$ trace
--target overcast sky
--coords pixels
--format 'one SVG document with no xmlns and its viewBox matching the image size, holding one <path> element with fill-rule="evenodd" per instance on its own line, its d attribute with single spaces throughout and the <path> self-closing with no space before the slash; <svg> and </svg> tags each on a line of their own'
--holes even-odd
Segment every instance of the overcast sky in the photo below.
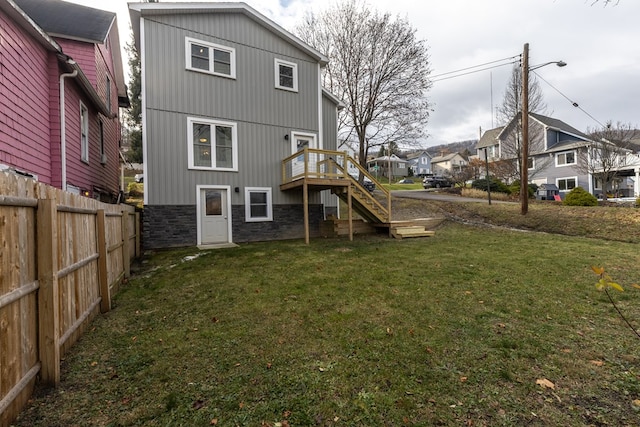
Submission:
<svg viewBox="0 0 640 427">
<path fill-rule="evenodd" d="M 530 43 L 530 66 L 561 60 L 569 64 L 561 69 L 551 64 L 535 71 L 553 86 L 540 82 L 548 109 L 545 113 L 583 131 L 595 128 L 608 121 L 640 125 L 640 0 L 620 0 L 618 5 L 604 6 L 603 0 L 594 4 L 594 0 L 448 0 L 367 0 L 369 7 L 406 18 L 417 31 L 419 38 L 427 41 L 433 76 L 522 54 L 524 43 Z M 429 137 L 422 145 L 426 146 L 478 138 L 480 128 L 486 130 L 499 125 L 495 119 L 495 108 L 500 104 L 510 72 L 510 65 L 436 82 L 428 94 L 434 110 L 427 126 Z M 250 5 L 292 33 L 306 11 L 319 12 L 336 2 L 324 0 L 245 0 Z M 118 24 L 123 44 L 130 38 L 126 0 L 69 0 L 73 2 L 118 13 Z M 571 102 L 577 102 L 580 108 L 573 107 Z"/>
</svg>

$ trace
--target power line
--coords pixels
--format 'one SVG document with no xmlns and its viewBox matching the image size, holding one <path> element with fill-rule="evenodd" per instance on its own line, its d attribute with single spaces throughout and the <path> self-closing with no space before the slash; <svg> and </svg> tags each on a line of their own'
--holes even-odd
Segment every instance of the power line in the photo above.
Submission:
<svg viewBox="0 0 640 427">
<path fill-rule="evenodd" d="M 537 73 L 534 71 L 530 71 L 532 72 L 539 78 L 551 87 L 572 104 L 572 106 L 576 107 L 602 127 L 604 128 L 607 127 L 585 110 L 576 102 L 571 99 L 550 83 L 547 81 Z"/>
<path fill-rule="evenodd" d="M 460 73 L 460 72 L 470 70 L 475 68 L 484 67 L 484 66 L 494 64 L 499 62 L 510 61 L 508 64 L 512 64 L 516 62 L 515 59 L 521 55 L 516 55 L 514 56 L 505 58 L 484 63 L 473 66 L 460 69 L 431 76 L 432 79 L 438 79 L 443 76 Z M 502 64 L 497 66 L 508 65 L 506 64 Z M 478 71 L 482 71 L 485 69 L 477 70 Z M 470 73 L 460 74 L 465 75 Z M 492 68 L 494 67 L 489 67 Z"/>
<path fill-rule="evenodd" d="M 475 70 L 464 73 L 452 75 L 447 77 L 437 78 L 438 76 L 435 76 L 436 78 L 431 78 L 431 82 L 437 82 L 445 80 L 463 76 L 474 73 L 488 70 L 500 67 L 507 65 L 511 65 L 516 63 L 518 61 L 514 60 L 513 62 L 505 63 Z M 457 73 L 463 70 L 459 70 L 451 72 L 438 75 L 441 76 L 448 74 Z M 474 68 L 475 67 L 470 67 L 466 69 Z"/>
</svg>

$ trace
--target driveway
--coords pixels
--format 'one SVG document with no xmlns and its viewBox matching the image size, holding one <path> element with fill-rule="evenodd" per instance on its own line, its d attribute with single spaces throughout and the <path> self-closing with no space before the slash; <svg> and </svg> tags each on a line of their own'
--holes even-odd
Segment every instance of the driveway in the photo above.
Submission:
<svg viewBox="0 0 640 427">
<path fill-rule="evenodd" d="M 465 197 L 456 195 L 427 190 L 401 190 L 399 191 L 392 191 L 391 193 L 394 197 L 418 199 L 423 200 L 433 200 L 451 202 L 469 202 L 488 203 L 487 199 L 481 199 Z M 492 203 L 513 203 L 515 202 L 497 201 L 492 199 Z"/>
</svg>

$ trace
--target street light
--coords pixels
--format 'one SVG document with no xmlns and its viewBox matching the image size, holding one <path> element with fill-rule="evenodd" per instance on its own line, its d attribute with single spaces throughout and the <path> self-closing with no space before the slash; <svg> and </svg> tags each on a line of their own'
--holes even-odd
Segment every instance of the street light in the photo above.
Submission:
<svg viewBox="0 0 640 427">
<path fill-rule="evenodd" d="M 524 44 L 522 67 L 522 90 L 523 94 L 522 99 L 522 125 L 521 170 L 520 178 L 521 178 L 520 198 L 521 204 L 521 214 L 526 215 L 528 211 L 528 163 L 529 149 L 528 120 L 529 98 L 529 72 L 536 69 L 552 64 L 562 67 L 568 65 L 563 61 L 553 61 L 529 67 L 529 43 Z"/>
</svg>

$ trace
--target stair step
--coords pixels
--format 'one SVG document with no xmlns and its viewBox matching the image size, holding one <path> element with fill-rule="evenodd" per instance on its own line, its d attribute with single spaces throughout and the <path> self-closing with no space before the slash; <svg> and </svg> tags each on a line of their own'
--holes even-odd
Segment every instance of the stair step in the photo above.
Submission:
<svg viewBox="0 0 640 427">
<path fill-rule="evenodd" d="M 419 237 L 429 237 L 435 235 L 435 231 L 426 230 L 423 226 L 409 226 L 405 227 L 395 227 L 392 231 L 392 236 L 400 239 L 404 238 Z"/>
</svg>

